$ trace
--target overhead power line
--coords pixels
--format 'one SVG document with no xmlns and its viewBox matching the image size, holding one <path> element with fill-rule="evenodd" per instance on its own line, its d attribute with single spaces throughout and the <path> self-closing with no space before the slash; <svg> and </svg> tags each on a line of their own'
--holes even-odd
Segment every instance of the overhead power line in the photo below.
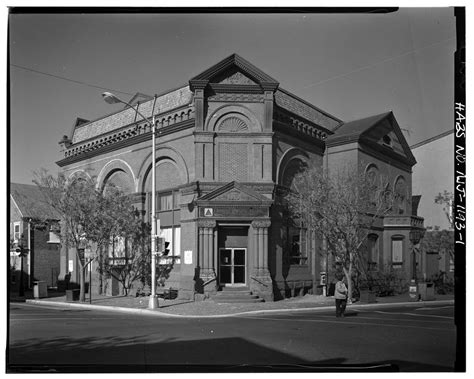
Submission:
<svg viewBox="0 0 474 379">
<path fill-rule="evenodd" d="M 76 80 L 65 77 L 52 74 L 36 70 L 26 67 L 18 65 L 12 64 L 9 65 L 11 66 L 35 73 L 52 77 L 70 82 L 77 84 L 86 86 L 94 88 L 102 89 L 112 91 L 118 93 L 129 95 L 133 96 L 134 94 L 126 92 L 113 89 L 109 87 L 104 87 L 91 84 Z"/>
<path fill-rule="evenodd" d="M 348 76 L 355 73 L 366 70 L 396 59 L 409 55 L 415 52 L 429 48 L 443 43 L 449 41 L 457 39 L 454 37 L 448 39 L 442 40 L 426 46 L 416 49 L 408 51 L 402 54 L 385 59 L 380 61 L 351 71 L 343 74 L 340 74 L 330 78 L 322 80 L 318 82 L 310 84 L 301 88 L 304 90 L 324 83 L 332 80 Z"/>
<path fill-rule="evenodd" d="M 419 147 L 435 141 L 451 134 L 454 133 L 454 128 L 434 136 L 426 139 L 415 144 L 410 146 L 410 147 L 412 150 L 417 148 Z"/>
</svg>

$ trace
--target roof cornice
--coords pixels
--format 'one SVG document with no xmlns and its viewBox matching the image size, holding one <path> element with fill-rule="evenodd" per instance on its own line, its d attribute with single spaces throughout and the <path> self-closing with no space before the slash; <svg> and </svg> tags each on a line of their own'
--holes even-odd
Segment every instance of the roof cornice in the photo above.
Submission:
<svg viewBox="0 0 474 379">
<path fill-rule="evenodd" d="M 67 157 L 56 162 L 57 166 L 63 167 L 73 163 L 79 162 L 84 160 L 126 147 L 147 141 L 151 141 L 151 131 L 146 133 L 134 136 L 128 138 L 111 144 L 104 147 L 95 149 Z M 195 124 L 195 119 L 193 118 L 167 127 L 160 130 L 160 136 L 171 134 L 190 128 L 194 128 Z"/>
</svg>

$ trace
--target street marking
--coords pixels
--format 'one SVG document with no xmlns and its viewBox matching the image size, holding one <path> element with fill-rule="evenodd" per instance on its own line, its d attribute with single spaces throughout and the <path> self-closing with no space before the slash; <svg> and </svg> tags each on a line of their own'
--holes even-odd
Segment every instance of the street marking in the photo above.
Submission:
<svg viewBox="0 0 474 379">
<path fill-rule="evenodd" d="M 332 321 L 326 320 L 309 320 L 299 319 L 296 321 L 301 322 L 328 323 L 335 324 L 341 324 L 363 326 L 367 326 L 371 325 L 375 326 L 386 327 L 407 328 L 420 329 L 434 330 L 443 331 L 450 331 L 448 332 L 454 331 L 454 326 L 452 329 L 440 328 L 436 328 L 421 326 L 413 326 L 402 324 L 371 323 L 363 323 L 342 321 L 341 319 Z M 241 318 L 253 319 L 258 320 L 283 321 L 295 321 L 295 318 L 275 318 L 261 317 L 241 316 Z M 406 321 L 405 319 L 401 321 Z M 383 321 L 383 319 L 380 320 Z"/>
</svg>

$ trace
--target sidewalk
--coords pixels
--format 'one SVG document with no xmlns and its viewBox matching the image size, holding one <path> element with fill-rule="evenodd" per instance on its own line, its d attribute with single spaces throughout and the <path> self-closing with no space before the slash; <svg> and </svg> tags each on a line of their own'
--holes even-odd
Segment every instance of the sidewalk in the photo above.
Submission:
<svg viewBox="0 0 474 379">
<path fill-rule="evenodd" d="M 223 317 L 246 313 L 264 313 L 303 310 L 327 310 L 334 309 L 334 298 L 315 295 L 307 295 L 274 302 L 254 303 L 217 303 L 212 300 L 196 301 L 197 302 L 176 299 L 172 300 L 158 298 L 159 308 L 154 310 L 148 309 L 148 297 L 139 297 L 123 296 L 111 297 L 94 295 L 90 304 L 88 297 L 84 303 L 77 301 L 67 303 L 65 295 L 40 299 L 26 299 L 26 303 L 65 307 L 93 309 L 98 310 L 134 313 L 170 317 Z M 378 297 L 376 303 L 369 304 L 361 302 L 357 302 L 347 306 L 348 310 L 351 308 L 387 306 L 396 304 L 401 305 L 414 305 L 408 294 L 385 297 Z M 436 295 L 435 300 L 415 302 L 422 307 L 431 304 L 454 304 L 454 295 Z"/>
</svg>

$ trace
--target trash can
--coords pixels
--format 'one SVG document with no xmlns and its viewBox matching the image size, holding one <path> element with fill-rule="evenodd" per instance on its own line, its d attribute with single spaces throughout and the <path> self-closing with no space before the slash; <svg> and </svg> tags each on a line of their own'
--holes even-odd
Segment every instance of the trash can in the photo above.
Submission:
<svg viewBox="0 0 474 379">
<path fill-rule="evenodd" d="M 434 283 L 430 282 L 421 282 L 419 283 L 418 284 L 418 290 L 420 295 L 420 299 L 424 301 L 434 300 L 435 299 L 434 292 Z"/>
<path fill-rule="evenodd" d="M 66 290 L 66 301 L 77 301 L 79 300 L 80 290 L 78 289 L 74 289 L 72 290 Z"/>
<path fill-rule="evenodd" d="M 33 292 L 34 298 L 38 299 L 39 298 L 44 298 L 48 296 L 47 287 L 47 286 L 46 282 L 42 281 L 35 281 L 34 284 L 33 288 Z"/>
</svg>

